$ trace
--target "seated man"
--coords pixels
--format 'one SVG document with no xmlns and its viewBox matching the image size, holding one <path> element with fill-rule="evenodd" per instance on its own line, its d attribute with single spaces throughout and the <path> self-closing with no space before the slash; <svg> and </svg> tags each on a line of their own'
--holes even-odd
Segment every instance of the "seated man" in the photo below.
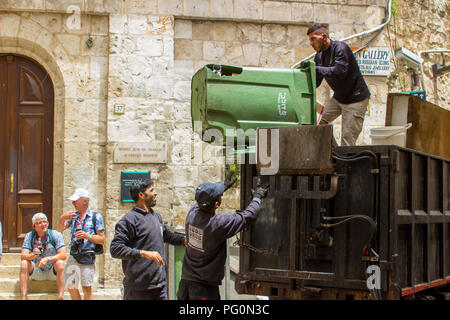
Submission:
<svg viewBox="0 0 450 320">
<path fill-rule="evenodd" d="M 33 231 L 27 233 L 25 237 L 21 253 L 20 282 L 21 292 L 23 300 L 27 300 L 28 284 L 29 279 L 38 280 L 56 280 L 58 287 L 58 300 L 63 300 L 64 294 L 64 261 L 66 258 L 66 253 L 65 246 L 62 234 L 56 230 L 48 229 L 48 223 L 47 216 L 43 213 L 36 213 L 32 218 Z"/>
</svg>

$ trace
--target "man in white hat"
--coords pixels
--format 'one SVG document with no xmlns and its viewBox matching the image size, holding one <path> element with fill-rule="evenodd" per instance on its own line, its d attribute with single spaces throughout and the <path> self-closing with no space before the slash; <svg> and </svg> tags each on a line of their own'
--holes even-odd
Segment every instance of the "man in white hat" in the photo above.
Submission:
<svg viewBox="0 0 450 320">
<path fill-rule="evenodd" d="M 58 222 L 58 231 L 62 232 L 70 226 L 71 230 L 70 255 L 66 263 L 64 279 L 70 293 L 72 300 L 81 300 L 81 296 L 78 287 L 80 279 L 85 301 L 92 299 L 92 287 L 95 271 L 95 244 L 104 245 L 105 238 L 103 217 L 98 213 L 89 208 L 89 200 L 91 197 L 89 191 L 79 187 L 70 198 L 75 209 L 67 212 L 62 215 Z"/>
</svg>

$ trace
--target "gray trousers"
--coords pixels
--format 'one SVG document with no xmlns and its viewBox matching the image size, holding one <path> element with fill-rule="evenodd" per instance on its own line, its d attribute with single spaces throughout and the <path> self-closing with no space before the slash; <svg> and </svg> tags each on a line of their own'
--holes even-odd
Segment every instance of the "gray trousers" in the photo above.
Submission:
<svg viewBox="0 0 450 320">
<path fill-rule="evenodd" d="M 359 102 L 348 104 L 343 104 L 331 97 L 324 105 L 324 110 L 319 124 L 328 124 L 335 120 L 338 116 L 342 114 L 341 146 L 351 146 L 355 145 L 357 139 L 362 130 L 365 114 L 368 106 L 369 100 L 368 98 Z"/>
</svg>

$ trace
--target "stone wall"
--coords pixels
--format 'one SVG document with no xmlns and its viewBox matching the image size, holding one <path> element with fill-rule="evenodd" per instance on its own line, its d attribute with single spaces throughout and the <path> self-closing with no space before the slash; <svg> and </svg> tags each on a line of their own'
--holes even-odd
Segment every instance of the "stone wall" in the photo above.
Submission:
<svg viewBox="0 0 450 320">
<path fill-rule="evenodd" d="M 306 34 L 309 24 L 300 25 L 287 22 L 281 23 L 256 23 L 212 20 L 197 20 L 176 18 L 175 23 L 175 74 L 182 73 L 185 77 L 177 81 L 179 90 L 184 88 L 184 95 L 188 101 L 189 93 L 189 80 L 196 71 L 208 63 L 213 63 L 270 68 L 289 68 L 296 62 L 310 55 L 313 51 L 309 44 L 308 38 Z M 355 6 L 332 4 L 320 4 L 296 3 L 304 15 L 296 17 L 305 21 L 316 12 L 319 20 L 329 22 L 330 37 L 336 40 L 364 30 L 354 28 L 355 23 L 363 23 L 366 31 L 379 25 L 384 17 L 385 11 L 383 7 L 362 4 Z M 387 90 L 386 77 L 366 76 L 366 81 L 372 93 L 363 132 L 358 140 L 359 144 L 370 143 L 370 129 L 384 124 L 385 109 Z M 325 81 L 318 89 L 318 100 L 323 102 L 333 95 Z M 370 46 L 386 46 L 386 33 L 381 33 Z M 349 45 L 356 49 L 364 44 L 370 36 L 349 41 Z M 340 132 L 341 118 L 335 121 L 335 134 L 340 140 Z"/>
<path fill-rule="evenodd" d="M 403 47 L 417 54 L 421 51 L 436 49 L 450 49 L 450 41 L 448 35 L 448 17 L 450 13 L 450 6 L 448 1 L 442 0 L 435 0 L 433 1 L 399 1 L 396 5 L 396 14 L 389 26 L 390 42 L 393 49 Z M 436 77 L 433 76 L 432 69 L 432 64 L 448 65 L 450 62 L 450 52 L 444 54 L 438 53 L 428 53 L 421 56 L 424 60 L 423 64 L 425 85 L 427 93 L 428 100 L 446 109 L 450 109 L 450 99 L 449 88 L 450 84 L 449 73 Z M 389 80 L 389 90 L 395 92 L 421 89 L 421 86 L 415 87 L 411 78 L 412 74 L 412 70 L 408 70 L 404 61 L 392 59 L 392 64 L 395 68 Z M 420 68 L 416 72 L 420 78 Z"/>
<path fill-rule="evenodd" d="M 18 10 L 23 11 L 68 12 L 74 8 L 77 13 L 84 14 L 108 15 L 113 14 L 132 14 L 174 16 L 182 18 L 199 18 L 215 20 L 224 20 L 304 24 L 318 21 L 333 24 L 340 22 L 342 15 L 350 12 L 357 15 L 358 7 L 377 6 L 382 7 L 386 6 L 386 0 L 263 0 L 32 0 L 0 0 L 0 9 L 13 11 Z"/>
<path fill-rule="evenodd" d="M 57 13 L 23 12 L 0 12 L 0 52 L 24 55 L 36 61 L 46 69 L 52 79 L 55 88 L 54 157 L 53 198 L 53 226 L 54 228 L 60 215 L 65 211 L 73 209 L 71 203 L 67 199 L 77 187 L 85 187 L 91 191 L 93 195 L 91 206 L 100 212 L 105 213 L 105 198 L 103 194 L 106 188 L 105 179 L 106 107 L 105 97 L 107 84 L 108 18 L 104 16 L 82 15 L 79 25 L 74 28 L 67 24 L 65 15 Z M 85 43 L 90 34 L 95 44 L 90 48 Z M 66 232 L 65 239 L 69 242 L 69 236 Z"/>
<path fill-rule="evenodd" d="M 308 40 L 306 34 L 307 27 L 295 25 L 262 24 L 229 22 L 176 19 L 175 28 L 175 61 L 178 66 L 185 68 L 189 66 L 194 72 L 206 64 L 211 63 L 228 64 L 240 66 L 249 66 L 273 68 L 289 68 L 296 59 L 296 50 L 300 44 L 306 44 Z"/>
<path fill-rule="evenodd" d="M 96 195 L 93 205 L 103 210 L 105 204 L 102 197 L 97 193 L 98 183 L 104 180 L 105 172 L 101 169 L 106 162 L 100 158 L 105 143 L 106 123 L 106 102 L 105 97 L 107 82 L 108 18 L 101 16 L 83 15 L 81 29 L 71 29 L 66 26 L 64 16 L 60 14 L 23 12 L 21 13 L 0 13 L 0 50 L 4 53 L 14 53 L 28 56 L 44 66 L 52 78 L 55 88 L 55 161 L 55 169 L 58 173 L 64 167 L 63 176 L 56 174 L 54 184 L 60 196 L 64 193 L 64 198 L 68 197 L 76 186 L 86 187 Z M 89 34 L 93 38 L 94 44 L 92 48 L 88 48 L 85 43 Z M 59 214 L 63 207 L 57 204 L 55 214 Z M 65 204 L 63 209 L 67 209 L 71 206 Z M 63 185 L 65 189 L 58 189 Z M 59 199 L 56 203 L 62 203 Z"/>
<path fill-rule="evenodd" d="M 124 214 L 130 210 L 130 204 L 120 202 L 120 177 L 121 171 L 137 171 L 150 170 L 152 178 L 155 182 L 155 188 L 159 194 L 157 210 L 162 213 L 166 221 L 171 211 L 171 204 L 173 196 L 172 183 L 173 167 L 147 164 L 115 164 L 113 160 L 113 151 L 117 142 L 135 142 L 150 143 L 154 141 L 169 141 L 173 135 L 176 125 L 173 115 L 174 102 L 172 97 L 174 84 L 172 75 L 173 69 L 173 18 L 164 16 L 114 14 L 110 16 L 109 80 L 108 93 L 108 127 L 107 164 L 107 182 L 108 188 L 106 192 L 108 206 L 107 211 L 108 216 L 107 229 L 114 230 L 114 225 Z M 106 265 L 106 281 L 111 286 L 120 274 L 118 270 L 120 260 L 108 259 Z M 113 113 L 115 103 L 125 104 L 125 113 L 117 115 Z M 107 237 L 107 244 L 112 240 L 113 232 L 108 232 Z"/>
<path fill-rule="evenodd" d="M 210 62 L 245 66 L 286 68 L 313 53 L 306 36 L 307 27 L 314 22 L 329 23 L 331 38 L 338 39 L 379 25 L 384 17 L 386 0 L 326 0 L 304 1 L 227 0 L 37 0 L 32 1 L 0 0 L 0 52 L 18 53 L 35 59 L 48 71 L 55 85 L 55 128 L 54 221 L 66 210 L 72 209 L 67 199 L 76 187 L 86 186 L 94 196 L 91 205 L 104 215 L 107 231 L 106 252 L 98 266 L 100 280 L 108 287 L 119 286 L 123 277 L 119 260 L 111 258 L 108 251 L 116 223 L 132 206 L 120 202 L 120 171 L 149 170 L 159 195 L 156 209 L 170 226 L 183 225 L 186 212 L 194 202 L 194 186 L 205 181 L 218 181 L 224 178 L 224 162 L 221 150 L 202 143 L 198 136 L 192 134 L 190 111 L 190 80 L 195 71 Z M 408 37 L 409 21 L 413 19 L 413 7 L 402 6 L 398 16 L 397 41 L 414 52 L 440 42 L 447 43 L 445 19 L 449 6 L 437 0 L 429 13 L 419 4 L 422 14 L 433 18 L 426 22 L 427 45 L 413 47 L 415 37 Z M 165 141 L 168 147 L 167 164 L 114 164 L 113 155 L 118 142 L 140 142 Z M 365 77 L 371 91 L 370 108 L 358 143 L 369 143 L 370 127 L 384 125 L 386 97 L 389 89 L 399 87 L 396 75 L 389 77 Z M 427 79 L 430 90 L 442 92 L 439 99 L 448 105 L 448 74 L 444 82 Z M 239 207 L 239 190 L 233 189 L 225 196 L 223 212 Z M 386 28 L 370 46 L 385 47 L 390 45 Z M 319 100 L 324 101 L 332 94 L 324 82 L 318 90 Z M 115 103 L 125 104 L 125 114 L 114 114 Z M 367 38 L 350 41 L 350 46 L 358 48 Z M 425 74 L 429 76 L 431 60 L 426 62 Z M 340 133 L 340 119 L 335 126 L 336 136 Z M 92 48 L 85 45 L 90 35 L 93 41 Z M 198 150 L 203 154 L 201 160 L 195 156 Z M 420 31 L 421 23 L 415 26 Z M 401 69 L 398 78 L 403 77 Z"/>
</svg>

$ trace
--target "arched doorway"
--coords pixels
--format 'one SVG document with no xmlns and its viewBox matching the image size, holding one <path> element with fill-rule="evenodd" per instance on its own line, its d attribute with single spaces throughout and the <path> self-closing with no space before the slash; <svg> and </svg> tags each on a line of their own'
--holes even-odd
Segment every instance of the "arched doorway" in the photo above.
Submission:
<svg viewBox="0 0 450 320">
<path fill-rule="evenodd" d="M 0 54 L 0 216 L 3 226 L 3 238 L 4 252 L 19 252 L 21 248 L 26 233 L 32 230 L 31 221 L 32 215 L 37 212 L 43 212 L 47 214 L 50 224 L 52 219 L 53 165 L 53 132 L 54 110 L 54 90 L 52 82 L 47 72 L 37 63 L 31 60 L 20 56 L 8 54 Z"/>
</svg>

